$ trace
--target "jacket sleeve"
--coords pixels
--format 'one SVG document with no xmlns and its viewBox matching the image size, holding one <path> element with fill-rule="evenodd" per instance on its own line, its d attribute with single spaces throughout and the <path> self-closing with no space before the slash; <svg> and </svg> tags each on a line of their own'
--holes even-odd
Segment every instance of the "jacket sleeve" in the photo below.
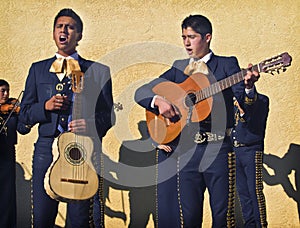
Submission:
<svg viewBox="0 0 300 228">
<path fill-rule="evenodd" d="M 50 122 L 51 120 L 50 114 L 46 112 L 45 108 L 44 107 L 46 99 L 40 98 L 38 96 L 38 89 L 43 90 L 43 88 L 36 88 L 38 87 L 36 82 L 37 80 L 37 76 L 39 73 L 38 74 L 35 62 L 31 67 L 27 78 L 26 81 L 24 93 L 21 103 L 20 115 L 19 117 L 21 122 L 25 123 L 24 124 L 33 126 L 38 123 L 41 123 Z"/>
<path fill-rule="evenodd" d="M 260 136 L 260 141 L 264 139 L 267 120 L 268 115 L 269 111 L 269 99 L 267 96 L 257 93 L 254 98 L 249 101 L 246 97 L 244 107 L 245 105 L 245 114 L 247 129 L 249 129 L 249 134 L 258 135 L 259 138 Z"/>
<path fill-rule="evenodd" d="M 23 135 L 28 134 L 31 130 L 31 125 L 24 124 L 23 122 L 19 121 L 18 120 L 17 129 L 18 133 L 22 134 Z"/>
<path fill-rule="evenodd" d="M 237 136 L 237 140 L 242 143 L 248 144 L 257 143 L 263 143 L 264 140 L 267 121 L 269 110 L 269 99 L 267 96 L 257 93 L 256 93 L 254 98 L 249 100 L 246 96 L 244 103 L 244 115 L 241 116 L 236 127 Z"/>
</svg>

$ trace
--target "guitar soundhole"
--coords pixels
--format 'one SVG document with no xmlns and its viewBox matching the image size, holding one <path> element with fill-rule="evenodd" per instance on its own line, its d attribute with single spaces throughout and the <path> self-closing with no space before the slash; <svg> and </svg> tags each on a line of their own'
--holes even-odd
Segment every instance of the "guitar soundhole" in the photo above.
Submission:
<svg viewBox="0 0 300 228">
<path fill-rule="evenodd" d="M 84 148 L 81 144 L 75 143 L 71 143 L 66 147 L 65 152 L 65 157 L 68 162 L 73 165 L 80 165 L 84 162 L 85 158 L 85 153 L 86 155 Z"/>
<path fill-rule="evenodd" d="M 80 150 L 77 148 L 72 148 L 69 153 L 71 159 L 76 161 L 79 160 L 80 160 L 81 156 L 82 158 Z"/>
<path fill-rule="evenodd" d="M 196 95 L 193 93 L 189 93 L 185 98 L 185 104 L 187 107 L 191 107 L 195 105 L 196 101 Z"/>
</svg>

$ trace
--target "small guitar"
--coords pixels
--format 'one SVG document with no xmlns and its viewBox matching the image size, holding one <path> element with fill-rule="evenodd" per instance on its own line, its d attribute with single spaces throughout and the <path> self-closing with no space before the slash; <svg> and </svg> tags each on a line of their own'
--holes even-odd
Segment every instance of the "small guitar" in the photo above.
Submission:
<svg viewBox="0 0 300 228">
<path fill-rule="evenodd" d="M 148 128 L 150 135 L 154 141 L 160 144 L 165 144 L 174 140 L 181 132 L 188 122 L 199 122 L 205 119 L 210 114 L 213 100 L 212 96 L 242 81 L 247 72 L 247 68 L 231 76 L 217 82 L 210 84 L 207 78 L 204 74 L 198 73 L 193 74 L 190 76 L 183 82 L 179 84 L 168 81 L 160 83 L 153 87 L 153 92 L 169 100 L 179 112 L 180 115 L 173 119 L 169 119 L 165 118 L 161 115 L 157 115 L 147 110 L 146 111 L 146 119 Z M 258 72 L 269 73 L 273 74 L 275 72 L 279 73 L 281 69 L 285 71 L 286 67 L 290 66 L 292 58 L 287 52 L 263 61 L 251 68 Z"/>
<path fill-rule="evenodd" d="M 71 132 L 65 132 L 61 134 L 53 144 L 53 161 L 45 176 L 44 187 L 47 193 L 51 198 L 62 201 L 83 200 L 91 198 L 96 192 L 98 188 L 98 177 L 94 167 L 91 161 L 91 157 L 94 150 L 94 146 L 93 141 L 90 137 L 76 134 Z M 72 88 L 74 95 L 74 100 L 73 104 L 74 106 L 72 115 L 74 119 L 79 119 L 80 117 L 76 110 L 79 110 L 80 101 L 80 94 L 83 88 L 84 78 L 84 74 L 79 71 L 72 71 Z"/>
</svg>

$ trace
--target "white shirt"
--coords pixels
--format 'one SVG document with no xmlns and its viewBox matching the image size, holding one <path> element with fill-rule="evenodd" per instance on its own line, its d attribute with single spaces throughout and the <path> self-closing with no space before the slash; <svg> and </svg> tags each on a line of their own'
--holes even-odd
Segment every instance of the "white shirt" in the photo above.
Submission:
<svg viewBox="0 0 300 228">
<path fill-rule="evenodd" d="M 200 59 L 190 58 L 189 64 L 190 63 L 191 63 L 195 61 L 204 61 L 202 62 L 206 63 L 210 60 L 213 53 L 211 50 L 210 52 Z"/>
</svg>

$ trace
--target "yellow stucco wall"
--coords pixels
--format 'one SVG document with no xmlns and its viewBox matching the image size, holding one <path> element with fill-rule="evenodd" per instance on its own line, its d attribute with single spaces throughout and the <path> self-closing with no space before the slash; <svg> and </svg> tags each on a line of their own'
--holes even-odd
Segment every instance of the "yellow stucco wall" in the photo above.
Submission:
<svg viewBox="0 0 300 228">
<path fill-rule="evenodd" d="M 290 168 L 287 172 L 289 179 L 284 180 L 291 183 L 295 191 L 297 191 L 295 178 L 299 177 L 299 166 L 293 164 L 294 159 L 299 159 L 300 153 L 288 162 L 280 159 L 288 153 L 290 144 L 300 144 L 300 108 L 299 57 L 300 45 L 299 12 L 300 2 L 292 0 L 265 0 L 259 1 L 245 0 L 241 1 L 233 0 L 155 0 L 151 1 L 137 0 L 103 1 L 99 0 L 42 1 L 30 0 L 10 0 L 1 2 L 0 9 L 0 55 L 1 78 L 8 80 L 11 85 L 11 95 L 16 98 L 24 86 L 25 80 L 32 62 L 53 56 L 56 48 L 52 38 L 52 29 L 54 16 L 62 8 L 71 7 L 80 15 L 84 22 L 83 38 L 78 48 L 79 53 L 86 58 L 101 61 L 111 66 L 113 81 L 113 91 L 116 102 L 121 102 L 125 108 L 117 114 L 117 125 L 109 131 L 104 141 L 105 151 L 111 159 L 117 161 L 120 144 L 125 140 L 140 138 L 136 125 L 141 120 L 145 119 L 143 110 L 133 102 L 133 91 L 141 84 L 165 71 L 176 58 L 187 57 L 182 48 L 180 24 L 183 19 L 190 14 L 202 13 L 211 20 L 213 27 L 212 49 L 216 54 L 237 56 L 241 67 L 246 67 L 249 62 L 257 63 L 267 58 L 288 51 L 293 58 L 292 66 L 285 72 L 275 76 L 263 74 L 257 86 L 260 91 L 270 97 L 270 111 L 267 128 L 265 153 L 278 157 L 277 169 L 283 166 Z M 282 187 L 283 176 L 278 183 L 265 184 L 268 220 L 270 227 L 299 227 L 297 200 L 289 197 L 287 192 L 293 192 Z M 19 137 L 19 143 L 17 147 L 17 160 L 24 168 L 26 181 L 30 179 L 31 160 L 34 142 L 37 136 L 35 127 L 31 134 Z M 124 211 L 129 218 L 128 193 L 111 189 L 108 205 L 112 210 Z M 107 227 L 127 227 L 129 220 L 124 223 L 121 219 L 105 217 Z M 205 205 L 204 227 L 210 227 L 210 214 L 207 199 Z M 56 222 L 63 226 L 64 205 L 62 205 L 62 213 Z M 274 170 L 266 168 L 272 174 L 278 174 Z M 150 221 L 148 227 L 154 227 Z M 299 204 L 300 198 L 297 192 Z"/>
</svg>

